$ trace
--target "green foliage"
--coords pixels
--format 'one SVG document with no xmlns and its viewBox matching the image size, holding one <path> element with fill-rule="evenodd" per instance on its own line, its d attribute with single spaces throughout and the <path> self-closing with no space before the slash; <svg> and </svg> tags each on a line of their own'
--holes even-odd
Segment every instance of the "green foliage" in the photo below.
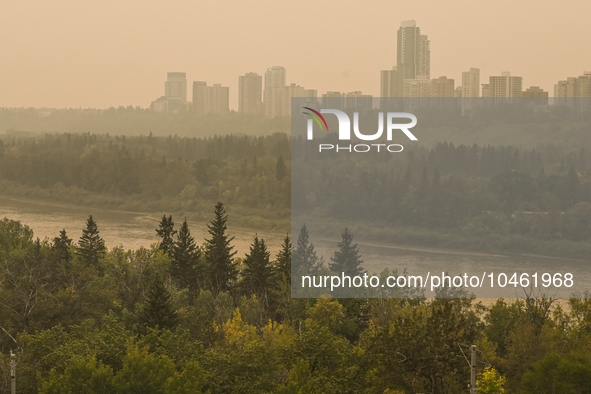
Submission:
<svg viewBox="0 0 591 394">
<path fill-rule="evenodd" d="M 532 370 L 523 374 L 523 381 L 524 393 L 530 394 L 552 394 L 556 393 L 565 394 L 570 394 L 589 393 L 591 389 L 591 363 L 588 354 L 584 354 L 576 353 L 565 357 L 554 353 L 549 353 L 541 360 L 532 365 Z"/>
<path fill-rule="evenodd" d="M 187 220 L 185 219 L 178 233 L 177 238 L 172 247 L 171 276 L 178 285 L 180 289 L 188 289 L 191 297 L 195 297 L 198 293 L 200 280 L 199 265 L 201 257 L 201 251 L 196 245 L 194 239 L 191 235 L 188 226 Z"/>
<path fill-rule="evenodd" d="M 487 366 L 483 372 L 478 375 L 477 383 L 478 387 L 478 393 L 485 394 L 501 394 L 505 393 L 504 385 L 506 380 L 503 376 L 498 373 L 494 367 Z"/>
<path fill-rule="evenodd" d="M 314 245 L 309 242 L 309 233 L 305 224 L 304 224 L 299 233 L 296 245 L 292 253 L 292 272 L 299 276 L 304 275 L 312 275 L 317 272 L 320 267 L 320 263 L 315 250 Z"/>
<path fill-rule="evenodd" d="M 277 133 L 263 137 L 251 137 L 243 135 L 230 135 L 202 138 L 171 136 L 169 129 L 164 136 L 118 136 L 87 134 L 55 134 L 51 134 L 11 140 L 10 154 L 0 157 L 0 191 L 4 194 L 34 197 L 63 203 L 147 212 L 176 212 L 193 219 L 204 220 L 211 206 L 221 199 L 231 205 L 233 218 L 243 226 L 288 229 L 290 184 L 289 169 L 289 139 L 286 133 Z M 281 155 L 285 160 L 285 177 L 277 181 L 277 160 Z M 195 124 L 191 123 L 191 135 L 195 135 Z M 255 172 L 253 160 L 254 155 L 257 159 Z M 3 134 L 0 138 L 13 138 Z M 218 126 L 214 121 L 210 126 Z M 241 133 L 245 130 L 241 124 Z"/>
<path fill-rule="evenodd" d="M 80 259 L 86 264 L 95 267 L 99 268 L 99 259 L 105 255 L 106 249 L 103 239 L 100 237 L 98 227 L 96 222 L 91 215 L 90 215 L 86 223 L 86 228 L 82 230 L 82 235 L 78 243 L 77 253 Z"/>
<path fill-rule="evenodd" d="M 58 374 L 55 368 L 51 370 L 48 378 L 40 381 L 40 388 L 39 392 L 42 394 L 94 394 L 111 393 L 115 392 L 115 387 L 112 382 L 113 378 L 113 370 L 99 362 L 93 357 L 86 360 L 74 357 L 69 361 L 68 365 L 63 374 Z"/>
<path fill-rule="evenodd" d="M 230 237 L 226 234 L 228 217 L 223 204 L 219 201 L 215 207 L 215 216 L 207 226 L 210 238 L 206 239 L 205 252 L 206 274 L 208 278 L 208 285 L 215 297 L 221 292 L 229 291 L 231 285 L 236 281 L 238 270 L 234 265 L 232 259 L 236 252 L 232 250 L 234 248 L 229 244 L 234 238 Z"/>
<path fill-rule="evenodd" d="M 291 242 L 291 238 L 287 234 L 276 257 L 276 262 L 275 266 L 279 277 L 284 276 L 288 279 L 289 283 L 291 280 L 291 251 L 292 247 Z"/>
<path fill-rule="evenodd" d="M 286 176 L 286 172 L 287 172 L 283 157 L 284 156 L 280 155 L 277 161 L 276 168 L 276 178 L 279 182 L 280 181 Z"/>
<path fill-rule="evenodd" d="M 264 241 L 261 237 L 260 241 L 256 235 L 254 241 L 250 248 L 250 253 L 242 260 L 243 268 L 241 274 L 242 286 L 245 290 L 246 294 L 255 294 L 260 298 L 267 300 L 268 290 L 273 272 L 272 273 L 270 261 L 270 254 Z"/>
<path fill-rule="evenodd" d="M 190 361 L 181 373 L 177 372 L 172 377 L 167 380 L 166 387 L 166 392 L 172 394 L 182 394 L 205 393 L 207 392 L 202 390 L 206 383 L 207 378 L 205 372 L 198 362 Z"/>
<path fill-rule="evenodd" d="M 471 373 L 460 350 L 475 342 L 495 368 L 479 369 L 479 393 L 586 393 L 591 385 L 591 305 L 588 294 L 569 300 L 568 305 L 557 305 L 553 299 L 528 297 L 511 301 L 499 299 L 488 307 L 475 303 L 461 291 L 444 294 L 461 298 L 384 298 L 362 299 L 292 299 L 288 278 L 292 249 L 288 236 L 273 263 L 262 239 L 255 237 L 252 248 L 242 263 L 231 261 L 233 268 L 242 264 L 241 284 L 248 284 L 247 290 L 234 280 L 227 282 L 227 291 L 200 290 L 189 303 L 187 291 L 170 278 L 172 260 L 156 245 L 128 252 L 115 247 L 100 260 L 104 273 L 72 253 L 69 260 L 57 257 L 55 242 L 33 241 L 31 231 L 20 223 L 6 220 L 0 221 L 0 326 L 2 330 L 0 360 L 0 392 L 6 391 L 8 350 L 17 352 L 19 393 L 45 393 L 190 393 L 359 393 L 464 392 Z M 304 228 L 293 252 L 300 260 L 319 264 Z M 228 248 L 224 208 L 219 203 L 215 210 L 221 220 L 209 225 Z M 189 238 L 188 226 L 178 234 Z"/>
<path fill-rule="evenodd" d="M 144 302 L 138 311 L 138 323 L 140 332 L 145 332 L 147 328 L 173 329 L 178 324 L 179 318 L 171 298 L 171 294 L 166 287 L 160 275 L 156 275 L 152 281 L 147 291 L 146 298 Z"/>
<path fill-rule="evenodd" d="M 173 237 L 177 232 L 174 228 L 174 223 L 170 214 L 168 218 L 164 214 L 163 217 L 159 224 L 159 228 L 155 230 L 157 234 L 162 240 L 158 248 L 170 256 L 174 246 L 174 241 Z"/>
<path fill-rule="evenodd" d="M 352 245 L 353 235 L 347 228 L 341 235 L 343 239 L 337 245 L 339 249 L 334 253 L 334 257 L 330 258 L 333 262 L 329 264 L 329 268 L 336 273 L 343 273 L 348 276 L 352 277 L 361 275 L 365 272 L 362 267 L 362 261 L 356 244 Z"/>
<path fill-rule="evenodd" d="M 59 232 L 60 233 L 59 237 L 55 237 L 53 241 L 53 250 L 58 260 L 70 261 L 71 255 L 69 249 L 72 243 L 72 239 L 67 236 L 65 228 Z"/>
<path fill-rule="evenodd" d="M 142 394 L 146 393 L 157 394 L 164 394 L 168 393 L 167 386 L 169 379 L 173 379 L 175 375 L 175 364 L 167 357 L 157 357 L 146 350 L 139 350 L 136 346 L 132 346 L 124 360 L 123 367 L 116 375 L 113 379 L 113 383 L 116 389 L 115 393 L 126 394 Z"/>
</svg>

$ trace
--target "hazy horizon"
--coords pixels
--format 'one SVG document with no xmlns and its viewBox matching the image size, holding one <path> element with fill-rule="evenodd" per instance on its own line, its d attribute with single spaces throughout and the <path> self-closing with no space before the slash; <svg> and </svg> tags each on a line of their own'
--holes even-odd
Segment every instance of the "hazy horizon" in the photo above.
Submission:
<svg viewBox="0 0 591 394">
<path fill-rule="evenodd" d="M 290 6 L 269 1 L 200 3 L 180 1 L 171 6 L 159 3 L 105 1 L 91 4 L 65 0 L 49 3 L 26 1 L 6 4 L 0 16 L 1 45 L 4 61 L 0 63 L 0 107 L 103 108 L 132 105 L 147 108 L 150 102 L 163 95 L 166 72 L 179 71 L 187 73 L 189 101 L 193 80 L 230 86 L 230 109 L 237 109 L 238 76 L 252 71 L 262 75 L 269 66 L 280 65 L 287 68 L 287 82 L 318 90 L 319 95 L 327 91 L 356 91 L 379 96 L 379 72 L 396 65 L 396 32 L 402 20 L 414 19 L 431 42 L 431 78 L 446 76 L 461 86 L 461 72 L 475 66 L 481 70 L 481 83 L 487 83 L 489 75 L 499 75 L 503 70 L 522 77 L 524 89 L 535 84 L 552 94 L 555 82 L 591 69 L 591 52 L 583 50 L 591 46 L 591 35 L 585 33 L 587 15 L 591 14 L 591 2 L 573 1 L 543 4 L 529 0 L 518 2 L 501 1 L 472 3 L 467 1 L 395 3 L 379 0 L 372 3 L 356 3 L 299 1 Z"/>
</svg>

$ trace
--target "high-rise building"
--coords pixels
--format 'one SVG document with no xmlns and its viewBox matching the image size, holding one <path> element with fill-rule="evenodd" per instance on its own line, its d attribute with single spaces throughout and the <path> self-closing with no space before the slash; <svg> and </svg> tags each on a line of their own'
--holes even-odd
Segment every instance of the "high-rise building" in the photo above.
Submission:
<svg viewBox="0 0 591 394">
<path fill-rule="evenodd" d="M 167 75 L 167 80 L 165 83 L 165 97 L 172 98 L 179 98 L 184 105 L 187 99 L 187 84 L 186 73 L 182 72 L 168 72 Z"/>
<path fill-rule="evenodd" d="M 397 69 L 398 68 L 394 67 L 390 70 L 380 70 L 380 97 L 397 97 L 398 92 L 397 89 Z"/>
<path fill-rule="evenodd" d="M 364 94 L 360 91 L 350 92 L 345 94 L 345 108 L 352 110 L 361 111 L 367 111 L 372 109 L 373 105 L 373 96 Z"/>
<path fill-rule="evenodd" d="M 194 81 L 193 83 L 192 102 L 193 112 L 202 115 L 206 113 L 207 89 L 207 83 L 202 81 Z"/>
<path fill-rule="evenodd" d="M 392 110 L 396 110 L 395 100 L 389 98 L 401 97 L 398 88 L 398 77 L 397 68 L 395 65 L 392 69 L 388 70 L 380 70 L 380 108 L 385 111 Z"/>
<path fill-rule="evenodd" d="M 478 98 L 480 97 L 480 69 L 471 67 L 468 71 L 462 72 L 462 85 L 460 88 L 460 93 L 459 97 L 461 97 L 460 104 L 462 110 L 462 114 L 464 114 L 468 111 L 472 110 L 476 106 L 481 103 Z"/>
<path fill-rule="evenodd" d="M 490 76 L 488 86 L 483 85 L 483 97 L 487 97 L 491 98 L 492 104 L 511 103 L 513 99 L 522 97 L 522 77 L 511 76 L 509 72 L 502 72 L 500 76 Z M 484 95 L 486 90 L 486 96 Z"/>
<path fill-rule="evenodd" d="M 436 79 L 431 80 L 431 98 L 428 103 L 432 106 L 443 107 L 456 107 L 455 92 L 455 83 L 454 79 L 447 78 L 445 75 Z"/>
<path fill-rule="evenodd" d="M 286 71 L 285 67 L 281 66 L 274 66 L 267 69 L 265 73 L 265 89 L 271 87 L 286 86 Z"/>
<path fill-rule="evenodd" d="M 206 82 L 198 81 L 193 82 L 193 112 L 200 114 L 214 113 L 221 114 L 229 113 L 229 87 L 224 87 L 219 84 L 215 84 L 212 86 L 207 86 Z"/>
<path fill-rule="evenodd" d="M 242 76 L 239 76 L 239 104 L 238 108 L 239 112 L 255 114 L 259 114 L 262 113 L 262 77 L 255 73 L 249 72 Z"/>
<path fill-rule="evenodd" d="M 488 84 L 482 84 L 482 97 L 485 98 L 489 98 L 490 96 L 490 85 Z"/>
<path fill-rule="evenodd" d="M 312 89 L 307 89 L 294 83 L 286 86 L 271 86 L 265 89 L 265 116 L 272 118 L 276 117 L 289 116 L 291 115 L 292 98 L 301 98 L 302 102 L 303 103 L 315 100 L 317 96 L 317 91 Z"/>
<path fill-rule="evenodd" d="M 279 66 L 274 66 L 267 69 L 265 73 L 264 80 L 265 84 L 263 98 L 265 116 L 273 118 L 279 116 L 288 116 L 290 105 L 284 101 L 286 93 L 285 89 L 286 85 L 286 71 L 285 67 Z"/>
<path fill-rule="evenodd" d="M 453 98 L 455 95 L 455 83 L 454 79 L 447 78 L 445 75 L 436 79 L 431 80 L 431 89 L 432 87 L 431 97 L 442 98 Z"/>
<path fill-rule="evenodd" d="M 402 21 L 397 34 L 397 68 L 398 80 L 397 87 L 399 98 L 404 91 L 404 80 L 411 79 L 430 79 L 430 42 L 426 35 L 421 35 L 420 28 L 416 26 L 415 20 Z"/>
<path fill-rule="evenodd" d="M 426 78 L 418 78 L 416 79 L 405 79 L 403 86 L 404 107 L 405 111 L 413 111 L 420 107 L 427 106 L 431 103 L 432 89 L 432 84 L 430 79 Z"/>
<path fill-rule="evenodd" d="M 570 77 L 566 80 L 560 81 L 554 86 L 554 104 L 566 105 L 572 108 L 575 114 L 579 115 L 586 112 L 591 111 L 591 71 L 584 71 L 583 75 L 576 77 Z"/>
<path fill-rule="evenodd" d="M 480 69 L 471 67 L 469 71 L 462 72 L 462 97 L 471 98 L 475 98 L 480 97 Z"/>
<path fill-rule="evenodd" d="M 336 109 L 341 110 L 345 110 L 345 94 L 337 91 L 328 91 L 322 95 L 322 106 L 326 108 Z"/>
</svg>

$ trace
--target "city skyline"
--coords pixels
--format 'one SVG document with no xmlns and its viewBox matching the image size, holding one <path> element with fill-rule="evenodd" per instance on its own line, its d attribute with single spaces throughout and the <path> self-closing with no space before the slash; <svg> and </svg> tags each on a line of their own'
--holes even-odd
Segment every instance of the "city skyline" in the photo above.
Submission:
<svg viewBox="0 0 591 394">
<path fill-rule="evenodd" d="M 463 114 L 472 110 L 478 97 L 490 98 L 494 104 L 510 103 L 525 97 L 529 104 L 546 106 L 553 103 L 548 100 L 549 92 L 534 84 L 524 90 L 523 77 L 511 75 L 511 71 L 502 71 L 500 75 L 490 75 L 487 83 L 480 83 L 480 69 L 471 66 L 468 71 L 464 71 L 457 87 L 454 79 L 443 76 L 431 79 L 431 53 L 429 36 L 422 33 L 415 20 L 402 20 L 397 33 L 396 65 L 387 70 L 380 70 L 380 88 L 381 106 L 389 102 L 387 98 L 398 97 L 412 98 L 412 106 L 420 106 L 423 99 L 431 98 L 444 99 L 450 98 L 461 99 L 458 103 L 461 107 Z M 319 95 L 317 89 L 308 89 L 295 83 L 287 84 L 287 69 L 282 66 L 272 66 L 265 70 L 264 77 L 252 72 L 239 76 L 239 94 L 238 112 L 264 115 L 271 118 L 291 115 L 291 98 L 298 97 L 308 100 L 317 98 L 322 100 L 323 105 L 336 108 L 342 105 L 353 108 L 372 108 L 372 94 L 364 94 L 361 90 L 347 92 L 327 91 Z M 194 81 L 193 86 L 193 102 L 189 103 L 184 100 L 186 95 L 178 94 L 184 86 L 186 94 L 186 73 L 176 72 L 168 72 L 165 95 L 153 102 L 150 107 L 154 112 L 171 112 L 186 111 L 200 114 L 229 112 L 229 87 L 223 87 L 219 84 L 214 84 L 214 88 L 207 87 L 205 82 Z M 591 72 L 583 71 L 583 76 L 567 78 L 556 83 L 553 90 L 554 96 L 560 98 L 591 97 Z M 209 100 L 205 97 L 223 89 L 222 99 L 213 104 L 213 95 Z M 587 106 L 575 109 L 578 112 L 585 111 Z M 446 103 L 445 99 L 436 101 L 442 104 Z M 174 89 L 171 88 L 171 84 L 180 85 Z M 558 101 L 565 104 L 569 101 Z"/>
<path fill-rule="evenodd" d="M 445 76 L 460 83 L 463 73 L 471 67 L 479 68 L 481 81 L 507 70 L 524 78 L 523 87 L 536 85 L 552 94 L 554 84 L 591 68 L 591 53 L 579 49 L 591 46 L 591 37 L 583 32 L 591 6 L 588 2 L 572 0 L 540 7 L 533 1 L 514 2 L 500 1 L 473 4 L 466 1 L 401 3 L 377 1 L 370 7 L 333 1 L 319 3 L 305 1 L 279 7 L 267 0 L 246 4 L 232 2 L 232 13 L 224 12 L 230 4 L 218 3 L 200 7 L 188 1 L 180 1 L 174 9 L 161 8 L 157 4 L 121 3 L 110 0 L 91 5 L 65 0 L 49 5 L 26 1 L 8 4 L 0 17 L 0 45 L 5 60 L 0 65 L 0 107 L 81 107 L 105 108 L 122 105 L 146 107 L 157 97 L 161 96 L 163 76 L 172 71 L 186 72 L 188 81 L 211 81 L 230 88 L 230 109 L 238 110 L 238 76 L 252 71 L 262 76 L 268 67 L 282 64 L 288 71 L 286 84 L 295 83 L 324 92 L 337 90 L 343 92 L 361 91 L 375 97 L 379 95 L 379 70 L 389 69 L 396 64 L 396 40 L 400 21 L 414 19 L 431 42 L 431 79 Z M 306 6 L 315 7 L 314 16 L 305 11 Z"/>
</svg>

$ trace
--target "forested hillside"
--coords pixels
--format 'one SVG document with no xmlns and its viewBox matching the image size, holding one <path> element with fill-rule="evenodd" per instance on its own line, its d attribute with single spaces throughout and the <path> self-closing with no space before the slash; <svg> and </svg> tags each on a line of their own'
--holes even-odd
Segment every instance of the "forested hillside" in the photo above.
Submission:
<svg viewBox="0 0 591 394">
<path fill-rule="evenodd" d="M 362 155 L 338 167 L 325 165 L 316 152 L 302 152 L 302 139 L 289 140 L 286 134 L 277 133 L 265 137 L 225 136 L 204 138 L 139 136 L 133 137 L 86 134 L 47 134 L 40 137 L 4 135 L 0 143 L 0 194 L 152 213 L 171 212 L 197 220 L 204 220 L 208 207 L 222 200 L 241 225 L 252 228 L 288 230 L 291 200 L 291 142 L 298 155 L 308 158 L 298 168 L 310 176 L 294 178 L 295 196 L 294 207 L 318 221 L 324 215 L 338 215 L 345 220 L 363 218 L 374 227 L 389 226 L 394 232 L 377 232 L 382 241 L 388 242 L 515 252 L 532 252 L 586 258 L 591 250 L 591 160 L 586 149 L 569 150 L 549 144 L 531 148 L 508 146 L 471 146 L 440 143 L 431 148 L 422 146 L 410 148 L 399 154 L 380 154 L 377 160 L 369 161 Z M 369 199 L 383 209 L 360 210 Z M 366 232 L 359 236 L 376 238 L 376 233 Z M 449 234 L 444 239 L 436 234 Z"/>
<path fill-rule="evenodd" d="M 289 169 L 290 144 L 287 135 L 278 133 L 264 137 L 228 136 L 205 138 L 137 136 L 133 137 L 85 134 L 49 134 L 39 138 L 3 138 L 5 142 L 0 141 L 0 193 L 87 205 L 147 212 L 183 212 L 193 218 L 202 219 L 207 207 L 222 199 L 239 213 L 244 225 L 288 229 L 290 184 Z"/>
</svg>

